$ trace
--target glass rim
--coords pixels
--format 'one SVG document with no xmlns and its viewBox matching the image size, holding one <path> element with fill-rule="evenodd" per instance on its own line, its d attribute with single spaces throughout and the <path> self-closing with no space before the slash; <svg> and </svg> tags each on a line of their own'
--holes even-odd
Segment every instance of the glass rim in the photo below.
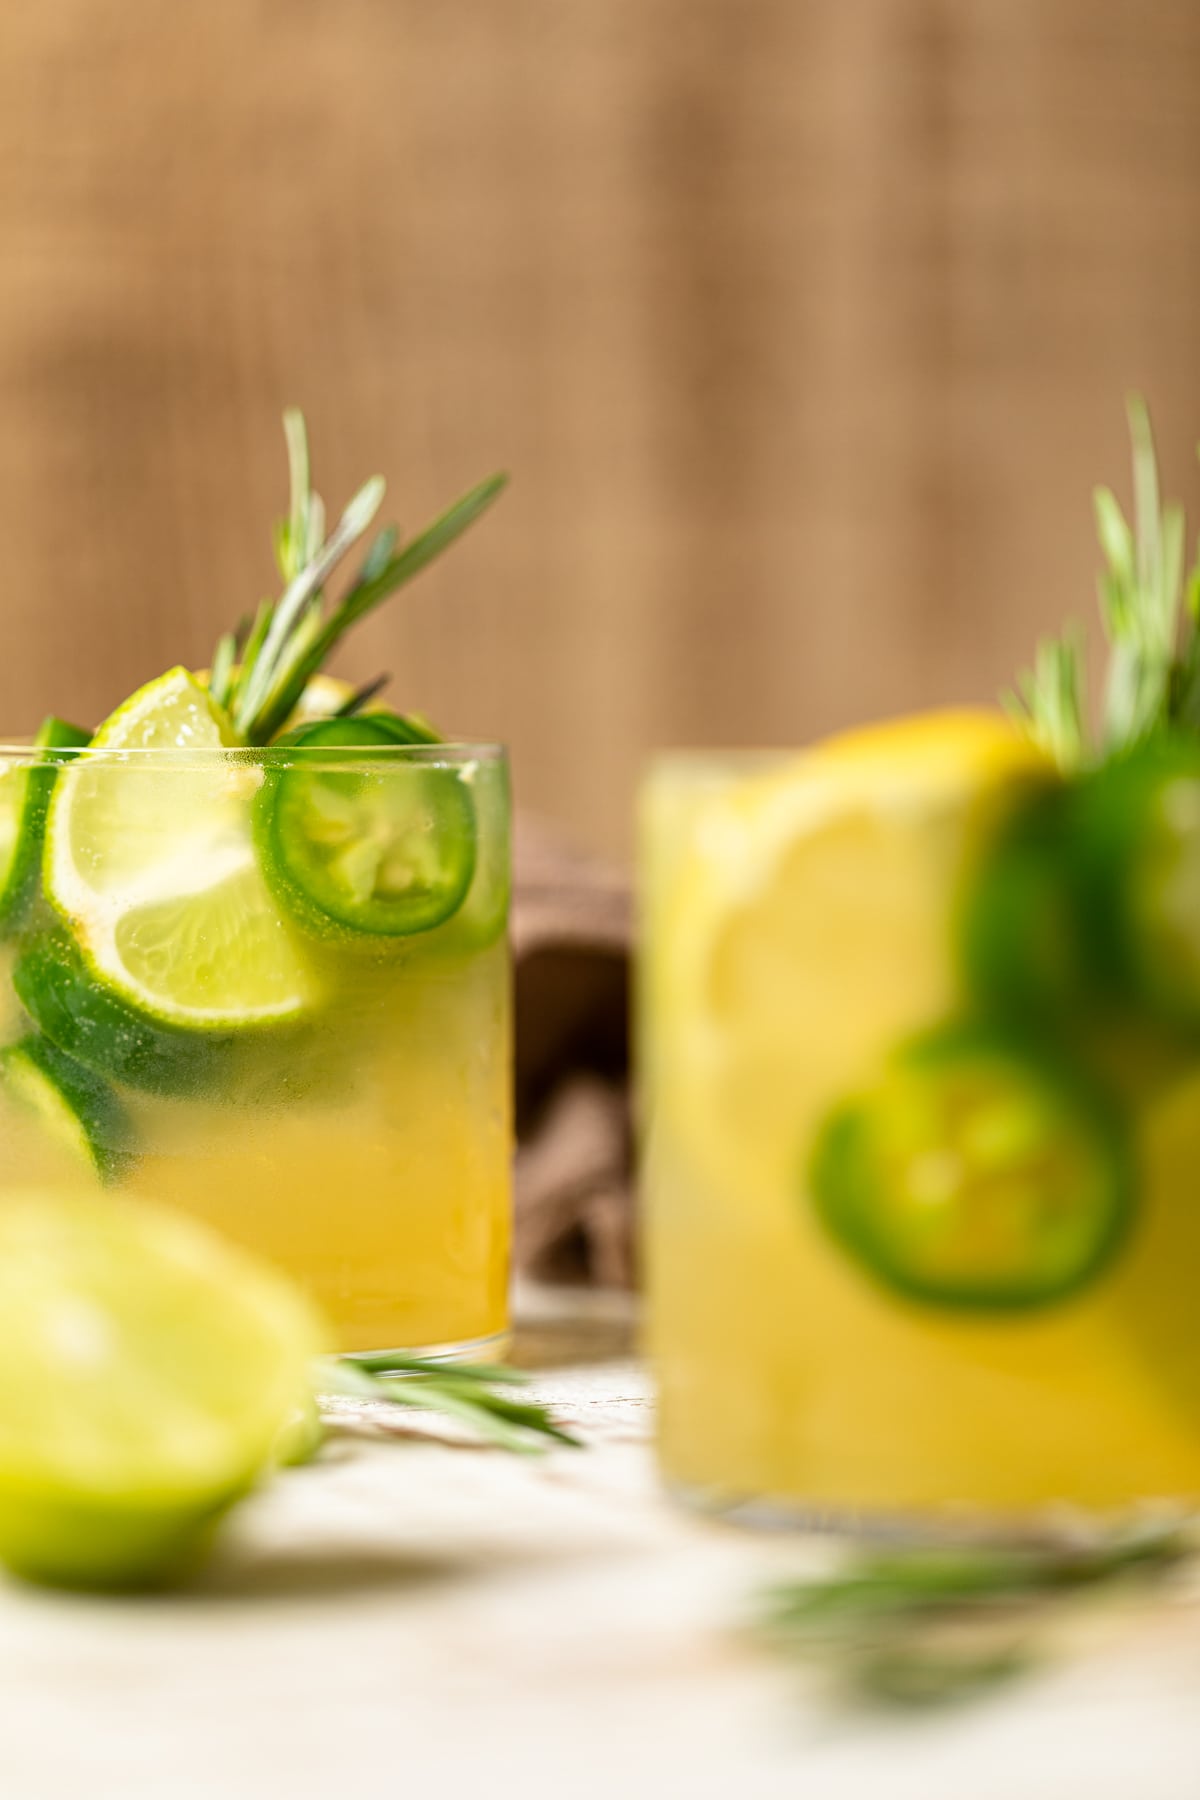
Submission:
<svg viewBox="0 0 1200 1800">
<path fill-rule="evenodd" d="M 131 746 L 119 748 L 103 746 L 39 747 L 30 740 L 9 739 L 0 743 L 0 772 L 5 766 L 61 768 L 71 764 L 92 762 L 110 767 L 152 765 L 174 768 L 217 769 L 235 767 L 287 768 L 291 767 L 360 768 L 365 765 L 392 766 L 408 765 L 461 768 L 480 763 L 501 764 L 508 758 L 506 746 L 489 741 L 331 746 L 274 744 L 263 746 Z"/>
</svg>

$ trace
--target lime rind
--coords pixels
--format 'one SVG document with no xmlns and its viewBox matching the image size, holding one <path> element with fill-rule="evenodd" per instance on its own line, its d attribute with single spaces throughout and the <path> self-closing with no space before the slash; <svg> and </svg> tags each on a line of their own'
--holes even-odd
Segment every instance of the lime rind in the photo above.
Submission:
<svg viewBox="0 0 1200 1800">
<path fill-rule="evenodd" d="M 91 739 L 87 731 L 51 716 L 44 721 L 35 738 L 30 761 L 7 768 L 0 775 L 0 936 L 13 937 L 28 918 L 39 889 L 46 815 L 58 770 L 55 765 L 61 754 L 86 746 Z"/>
<path fill-rule="evenodd" d="M 212 1033 L 196 1033 L 158 1023 L 132 1007 L 94 977 L 76 942 L 60 927 L 33 937 L 22 946 L 13 970 L 12 985 L 22 1005 L 42 1033 L 63 1052 L 100 1075 L 149 1093 L 185 1097 L 209 1091 L 228 1065 L 232 1038 Z"/>
<path fill-rule="evenodd" d="M 0 1052 L 0 1081 L 18 1104 L 38 1118 L 49 1136 L 106 1186 L 120 1180 L 131 1166 L 131 1124 L 125 1109 L 107 1082 L 40 1035 L 32 1034 Z"/>
</svg>

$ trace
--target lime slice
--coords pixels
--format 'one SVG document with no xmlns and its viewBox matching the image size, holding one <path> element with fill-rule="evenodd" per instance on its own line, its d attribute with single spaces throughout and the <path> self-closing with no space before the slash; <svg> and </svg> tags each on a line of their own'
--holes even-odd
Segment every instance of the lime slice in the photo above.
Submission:
<svg viewBox="0 0 1200 1800">
<path fill-rule="evenodd" d="M 458 768 L 382 757 L 358 767 L 294 767 L 268 770 L 258 808 L 259 841 L 264 869 L 279 900 L 313 933 L 342 939 L 405 937 L 432 929 L 456 912 L 471 885 L 476 855 L 475 818 L 469 790 Z M 317 722 L 292 735 L 298 750 L 383 749 L 397 745 L 394 728 L 371 717 Z"/>
<path fill-rule="evenodd" d="M 207 1092 L 229 1065 L 231 1040 L 229 1034 L 200 1033 L 153 1022 L 96 981 L 74 939 L 62 927 L 34 935 L 22 946 L 12 973 L 12 985 L 22 1005 L 44 1036 L 74 1060 L 121 1083 L 154 1093 L 187 1097 Z"/>
<path fill-rule="evenodd" d="M 652 1114 L 660 1109 L 697 1170 L 764 1219 L 779 1218 L 794 1189 L 800 1149 L 830 1105 L 865 1079 L 893 1042 L 954 1011 L 959 997 L 954 925 L 959 893 L 1012 778 L 1029 771 L 1034 755 L 999 714 L 950 712 L 905 720 L 831 741 L 787 762 L 739 774 L 698 763 L 668 764 L 648 792 L 645 825 L 649 870 L 647 1012 L 654 1025 L 647 1062 Z"/>
<path fill-rule="evenodd" d="M 1026 1310 L 1062 1300 L 1091 1282 L 1110 1261 L 1129 1228 L 1134 1187 L 1130 1147 L 1114 1110 L 1074 1072 L 991 1028 L 955 1024 L 924 1036 L 895 1053 L 874 1086 L 837 1106 L 818 1135 L 809 1173 L 811 1196 L 827 1231 L 883 1285 L 917 1300 L 946 1307 L 998 1311 Z"/>
<path fill-rule="evenodd" d="M 178 668 L 141 689 L 98 730 L 90 754 L 62 772 L 51 801 L 47 822 L 45 882 L 49 899 L 70 928 L 91 978 L 144 1017 L 193 1032 L 232 1031 L 295 1019 L 311 1009 L 320 997 L 315 972 L 263 880 L 254 845 L 251 815 L 262 772 L 251 760 L 214 757 L 228 742 L 225 726 L 204 691 L 186 671 Z"/>
<path fill-rule="evenodd" d="M 24 1577 L 58 1584 L 117 1587 L 163 1581 L 198 1554 L 213 1523 L 271 1464 L 279 1437 L 303 1404 L 322 1333 L 305 1299 L 283 1278 L 181 1215 L 108 1199 L 16 1192 L 0 1208 L 0 1560 Z"/>
<path fill-rule="evenodd" d="M 45 720 L 34 740 L 31 764 L 9 766 L 0 775 L 0 933 L 11 936 L 25 920 L 38 887 L 46 812 L 56 776 L 55 753 L 88 745 L 90 733 L 51 716 Z"/>
<path fill-rule="evenodd" d="M 31 1035 L 0 1052 L 0 1078 L 13 1099 L 37 1116 L 51 1136 L 104 1183 L 119 1180 L 130 1164 L 130 1120 L 110 1086 L 93 1071 L 80 1065 L 44 1037 Z"/>
</svg>

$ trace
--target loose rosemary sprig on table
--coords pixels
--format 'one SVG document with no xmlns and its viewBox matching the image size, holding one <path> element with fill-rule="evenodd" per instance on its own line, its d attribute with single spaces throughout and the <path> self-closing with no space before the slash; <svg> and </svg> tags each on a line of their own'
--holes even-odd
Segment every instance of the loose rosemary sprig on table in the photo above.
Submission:
<svg viewBox="0 0 1200 1800">
<path fill-rule="evenodd" d="M 513 1397 L 512 1391 L 526 1384 L 528 1377 L 521 1371 L 500 1364 L 451 1364 L 387 1353 L 347 1360 L 328 1358 L 318 1363 L 316 1384 L 318 1400 L 367 1400 L 398 1411 L 415 1409 L 450 1416 L 469 1428 L 480 1441 L 520 1454 L 542 1453 L 554 1444 L 577 1447 L 581 1441 L 557 1424 L 540 1404 Z M 336 1407 L 328 1409 L 336 1418 Z"/>
<path fill-rule="evenodd" d="M 845 1697 L 865 1703 L 927 1707 L 965 1699 L 1026 1673 L 1039 1659 L 1039 1641 L 1068 1603 L 1085 1592 L 1160 1581 L 1183 1566 L 1198 1549 L 1194 1527 L 1178 1520 L 1129 1526 L 1085 1541 L 862 1551 L 832 1575 L 780 1584 L 765 1594 L 757 1626 L 772 1644 L 821 1664 L 834 1674 Z"/>
<path fill-rule="evenodd" d="M 1134 526 L 1129 524 L 1114 494 L 1106 486 L 1095 489 L 1094 506 L 1104 566 L 1098 580 L 1100 611 L 1109 650 L 1096 731 L 1092 725 L 1088 700 L 1084 634 L 1076 624 L 1038 645 L 1033 669 L 1019 675 L 1015 692 L 1004 695 L 1005 706 L 1040 747 L 1068 774 L 1117 755 L 1146 739 L 1173 729 L 1200 731 L 1200 551 L 1185 579 L 1186 517 L 1180 503 L 1162 500 L 1152 428 L 1144 399 L 1133 394 L 1127 404 L 1133 454 Z"/>
<path fill-rule="evenodd" d="M 227 711 L 238 738 L 247 745 L 267 744 L 283 727 L 308 684 L 349 629 L 441 554 L 489 507 L 506 485 L 507 476 L 498 473 L 469 490 L 430 526 L 403 545 L 396 526 L 386 526 L 373 540 L 359 569 L 340 599 L 327 609 L 324 589 L 331 575 L 371 526 L 383 501 L 385 486 L 382 476 L 371 477 L 353 497 L 327 539 L 325 505 L 312 487 L 306 428 L 301 412 L 291 408 L 284 416 L 291 489 L 289 514 L 275 528 L 275 555 L 285 589 L 277 600 L 263 600 L 254 617 L 220 638 L 213 654 L 209 686 L 213 699 Z"/>
</svg>

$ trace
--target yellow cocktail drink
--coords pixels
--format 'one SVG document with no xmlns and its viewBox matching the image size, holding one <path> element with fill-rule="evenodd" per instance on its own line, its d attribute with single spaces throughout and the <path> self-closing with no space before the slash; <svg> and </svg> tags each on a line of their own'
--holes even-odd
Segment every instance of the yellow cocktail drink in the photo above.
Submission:
<svg viewBox="0 0 1200 1800">
<path fill-rule="evenodd" d="M 641 1001 L 646 1232 L 652 1352 L 661 1389 L 661 1465 L 676 1491 L 723 1508 L 848 1519 L 1023 1513 L 1060 1502 L 1099 1507 L 1200 1492 L 1200 1211 L 1196 1190 L 1200 1151 L 1200 751 L 1153 745 L 1113 766 L 1066 778 L 998 713 L 936 714 L 854 734 L 797 756 L 664 758 L 649 783 L 643 814 L 646 936 Z"/>
<path fill-rule="evenodd" d="M 291 1271 L 319 1301 L 343 1351 L 472 1345 L 472 1353 L 495 1354 L 505 1337 L 511 1208 L 509 1102 L 508 962 L 506 944 L 499 942 L 447 965 L 419 956 L 377 993 L 348 1042 L 329 1041 L 304 1053 L 307 1074 L 319 1078 L 314 1090 L 293 1104 L 237 1106 L 140 1098 L 131 1109 L 136 1139 L 142 1146 L 127 1183 L 130 1191 L 172 1200 Z"/>
<path fill-rule="evenodd" d="M 157 743 L 74 750 L 57 765 L 17 751 L 0 757 L 0 788 L 49 784 L 41 867 L 0 963 L 0 1193 L 39 1185 L 139 1193 L 200 1216 L 295 1274 L 321 1304 L 341 1350 L 492 1350 L 506 1332 L 511 1198 L 509 969 L 506 936 L 509 824 L 505 761 L 495 749 L 384 742 L 384 724 L 334 728 L 379 741 L 242 750 L 204 741 L 184 750 Z M 183 673 L 130 703 L 151 736 L 212 732 L 203 691 Z"/>
</svg>

